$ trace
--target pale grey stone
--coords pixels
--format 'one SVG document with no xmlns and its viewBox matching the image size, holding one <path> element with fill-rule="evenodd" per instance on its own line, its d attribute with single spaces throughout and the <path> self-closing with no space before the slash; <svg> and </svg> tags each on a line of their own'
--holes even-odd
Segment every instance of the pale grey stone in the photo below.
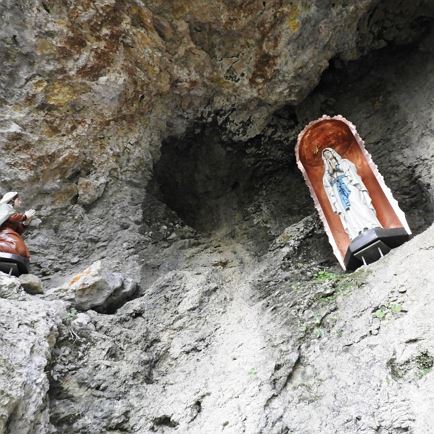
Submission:
<svg viewBox="0 0 434 434">
<path fill-rule="evenodd" d="M 74 292 L 75 296 L 75 306 L 80 310 L 87 310 L 92 309 L 103 312 L 111 311 L 115 310 L 119 307 L 127 300 L 133 297 L 137 290 L 137 283 L 125 277 L 120 273 L 115 273 L 105 270 L 101 261 L 97 261 L 89 267 L 70 279 L 66 284 L 55 292 L 62 291 L 66 293 Z"/>
<path fill-rule="evenodd" d="M 4 299 L 17 300 L 21 300 L 26 298 L 23 288 L 19 279 L 13 276 L 10 276 L 0 271 L 0 298 Z"/>
<path fill-rule="evenodd" d="M 19 280 L 21 285 L 27 293 L 32 294 L 43 294 L 44 292 L 43 285 L 41 280 L 38 276 L 31 274 L 23 274 L 19 276 Z"/>
</svg>

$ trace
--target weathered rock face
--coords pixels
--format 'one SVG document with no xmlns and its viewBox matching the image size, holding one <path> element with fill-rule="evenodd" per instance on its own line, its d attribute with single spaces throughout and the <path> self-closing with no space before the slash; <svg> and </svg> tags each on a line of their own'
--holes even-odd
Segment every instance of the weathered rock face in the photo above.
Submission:
<svg viewBox="0 0 434 434">
<path fill-rule="evenodd" d="M 0 432 L 114 433 L 183 432 L 278 433 L 429 432 L 434 349 L 429 289 L 434 281 L 430 268 L 433 213 L 433 32 L 429 31 L 434 13 L 431 1 L 287 2 L 283 1 L 70 1 L 1 1 L 0 8 L 5 23 L 0 32 L 3 67 L 1 73 L 1 188 L 22 190 L 43 221 L 28 236 L 35 272 L 45 277 L 46 294 L 36 299 L 24 294 L 17 279 L 0 278 L 3 311 L 0 356 L 0 387 Z M 340 113 L 354 122 L 418 236 L 377 264 L 350 276 L 340 274 L 308 193 L 293 161 L 293 143 L 304 123 L 325 113 Z M 117 300 L 113 314 L 64 310 L 75 298 L 64 289 L 65 304 L 49 301 L 58 296 L 58 284 L 98 260 L 140 283 L 140 291 L 132 301 Z M 356 62 L 349 61 L 380 47 L 387 47 Z M 11 371 L 16 379 L 12 395 L 7 387 Z M 104 304 L 112 286 L 104 286 Z"/>
<path fill-rule="evenodd" d="M 303 268 L 294 263 L 305 243 L 316 237 L 311 221 L 306 221 L 286 233 L 260 263 L 250 262 L 249 255 L 238 247 L 220 244 L 194 249 L 183 264 L 183 272 L 172 273 L 155 282 L 143 296 L 129 303 L 114 317 L 88 312 L 95 331 L 86 328 L 77 342 L 65 341 L 56 350 L 54 372 L 63 374 L 52 389 L 52 421 L 60 432 L 184 432 L 279 433 L 284 432 L 343 433 L 366 432 L 426 432 L 432 421 L 429 403 L 432 399 L 434 349 L 431 323 L 433 274 L 426 271 L 432 261 L 433 227 L 373 266 L 348 276 L 323 271 L 312 264 Z M 248 260 L 251 266 L 239 266 Z M 81 417 L 85 409 L 93 409 Z"/>
<path fill-rule="evenodd" d="M 314 295 L 308 289 L 310 284 L 303 284 L 288 292 L 280 279 L 270 282 L 258 281 L 257 289 L 265 292 L 267 304 L 274 306 L 275 322 L 286 321 L 293 331 L 298 322 L 302 329 L 283 340 L 293 345 L 297 342 L 297 336 L 302 336 L 298 348 L 298 359 L 287 375 L 285 387 L 274 394 L 265 407 L 262 432 L 346 432 L 428 432 L 433 419 L 426 406 L 432 399 L 432 392 L 425 392 L 431 388 L 434 380 L 431 370 L 434 365 L 432 329 L 426 326 L 426 317 L 431 315 L 433 303 L 431 289 L 434 282 L 434 276 L 428 265 L 432 260 L 432 240 L 434 227 L 391 254 L 384 260 L 345 277 L 326 273 L 317 274 L 317 291 Z M 296 311 L 301 312 L 304 323 L 297 321 L 297 314 L 291 306 L 301 289 Z"/>
<path fill-rule="evenodd" d="M 30 274 L 22 274 L 24 275 L 20 275 L 19 279 L 21 285 L 27 293 L 32 294 L 42 294 L 44 293 L 42 283 L 38 276 L 37 276 Z"/>
<path fill-rule="evenodd" d="M 0 327 L 1 331 L 0 342 L 0 433 L 36 433 L 49 432 L 50 427 L 47 397 L 49 382 L 46 371 L 57 336 L 57 329 L 65 314 L 65 305 L 61 302 L 46 302 L 33 298 L 25 293 L 18 279 L 0 272 Z"/>
<path fill-rule="evenodd" d="M 2 189 L 19 189 L 37 209 L 44 223 L 32 240 L 33 261 L 39 272 L 51 276 L 53 271 L 67 269 L 81 258 L 100 259 L 104 251 L 130 258 L 125 267 L 137 268 L 138 259 L 133 253 L 147 240 L 137 234 L 142 221 L 141 206 L 154 163 L 158 158 L 161 141 L 168 136 L 179 136 L 194 120 L 213 121 L 231 139 L 243 141 L 260 134 L 274 111 L 286 105 L 299 103 L 317 83 L 331 58 L 353 59 L 364 51 L 393 41 L 406 42 L 425 29 L 422 22 L 415 26 L 415 18 L 429 15 L 429 2 L 381 2 L 366 0 L 355 2 L 322 2 L 240 1 L 236 2 L 188 0 L 180 2 L 117 0 L 60 2 L 45 0 L 5 1 L 0 6 L 5 23 L 1 32 L 3 65 L 1 82 L 2 120 Z"/>
</svg>

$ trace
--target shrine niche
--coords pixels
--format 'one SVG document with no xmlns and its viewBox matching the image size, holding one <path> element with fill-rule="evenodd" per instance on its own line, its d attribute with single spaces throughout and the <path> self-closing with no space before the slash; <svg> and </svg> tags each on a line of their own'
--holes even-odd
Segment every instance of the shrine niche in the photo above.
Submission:
<svg viewBox="0 0 434 434">
<path fill-rule="evenodd" d="M 364 264 L 368 264 L 377 260 L 410 238 L 411 232 L 404 214 L 378 170 L 353 124 L 341 116 L 324 116 L 308 124 L 299 135 L 295 151 L 298 167 L 302 172 L 323 223 L 335 255 L 344 269 L 352 270 Z"/>
</svg>

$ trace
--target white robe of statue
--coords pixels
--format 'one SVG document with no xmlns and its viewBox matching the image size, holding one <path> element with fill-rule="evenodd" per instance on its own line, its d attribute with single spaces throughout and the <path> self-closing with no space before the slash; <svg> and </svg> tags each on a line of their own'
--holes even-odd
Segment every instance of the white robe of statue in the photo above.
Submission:
<svg viewBox="0 0 434 434">
<path fill-rule="evenodd" d="M 325 167 L 325 172 L 323 178 L 323 184 L 332 208 L 335 213 L 339 215 L 342 224 L 351 241 L 366 230 L 382 226 L 376 217 L 376 213 L 367 189 L 357 172 L 355 165 L 351 161 L 342 158 L 336 151 L 330 148 L 325 148 L 322 154 Z"/>
</svg>

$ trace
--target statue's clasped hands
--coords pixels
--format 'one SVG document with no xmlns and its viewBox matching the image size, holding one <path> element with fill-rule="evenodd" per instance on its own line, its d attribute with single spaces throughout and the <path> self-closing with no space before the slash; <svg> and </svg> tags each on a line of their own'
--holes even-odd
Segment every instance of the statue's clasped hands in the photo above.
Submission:
<svg viewBox="0 0 434 434">
<path fill-rule="evenodd" d="M 35 215 L 36 211 L 34 209 L 30 209 L 28 210 L 24 213 L 26 217 L 26 220 L 29 224 L 30 222 Z"/>
</svg>

